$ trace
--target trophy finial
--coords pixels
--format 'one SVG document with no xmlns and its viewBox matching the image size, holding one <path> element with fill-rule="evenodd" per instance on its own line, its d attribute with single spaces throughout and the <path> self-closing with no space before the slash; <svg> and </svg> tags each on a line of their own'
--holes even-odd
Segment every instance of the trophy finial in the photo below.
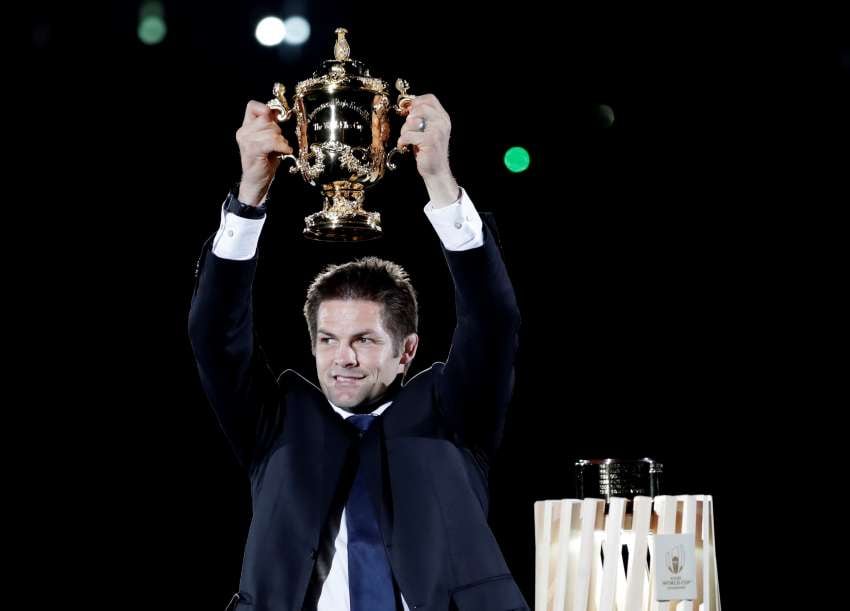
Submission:
<svg viewBox="0 0 850 611">
<path fill-rule="evenodd" d="M 345 61 L 349 59 L 350 53 L 350 47 L 345 37 L 348 32 L 346 28 L 338 28 L 334 31 L 337 35 L 337 39 L 334 46 L 334 56 L 337 61 Z"/>
</svg>

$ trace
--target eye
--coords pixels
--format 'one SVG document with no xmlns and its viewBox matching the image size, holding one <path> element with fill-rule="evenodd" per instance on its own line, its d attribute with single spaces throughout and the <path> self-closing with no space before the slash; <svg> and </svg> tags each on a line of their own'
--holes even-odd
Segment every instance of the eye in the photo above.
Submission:
<svg viewBox="0 0 850 611">
<path fill-rule="evenodd" d="M 372 343 L 375 341 L 371 338 L 366 337 L 362 337 L 358 339 L 359 342 L 364 343 Z"/>
</svg>

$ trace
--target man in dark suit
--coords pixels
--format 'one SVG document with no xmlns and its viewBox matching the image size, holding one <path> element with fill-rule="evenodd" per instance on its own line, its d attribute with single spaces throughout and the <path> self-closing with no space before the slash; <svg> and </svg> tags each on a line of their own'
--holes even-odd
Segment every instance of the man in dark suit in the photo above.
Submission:
<svg viewBox="0 0 850 611">
<path fill-rule="evenodd" d="M 448 159 L 450 119 L 434 95 L 416 97 L 400 134 L 399 145 L 411 144 L 431 200 L 424 210 L 440 238 L 454 283 L 457 324 L 449 357 L 406 381 L 405 374 L 418 349 L 416 297 L 406 273 L 396 264 L 370 257 L 326 269 L 310 286 L 305 309 L 320 388 L 289 369 L 275 378 L 265 364 L 253 334 L 251 289 L 256 265 L 256 244 L 265 215 L 264 199 L 282 155 L 292 152 L 268 108 L 259 102 L 248 103 L 244 124 L 237 133 L 243 172 L 238 197 L 231 192 L 222 212 L 222 225 L 201 261 L 188 327 L 204 390 L 237 457 L 251 478 L 253 516 L 246 545 L 239 592 L 232 597 L 231 608 L 264 611 L 383 611 L 416 610 L 504 611 L 528 609 L 487 523 L 489 466 L 500 442 L 511 393 L 519 316 L 514 293 L 493 234 L 451 174 Z"/>
</svg>

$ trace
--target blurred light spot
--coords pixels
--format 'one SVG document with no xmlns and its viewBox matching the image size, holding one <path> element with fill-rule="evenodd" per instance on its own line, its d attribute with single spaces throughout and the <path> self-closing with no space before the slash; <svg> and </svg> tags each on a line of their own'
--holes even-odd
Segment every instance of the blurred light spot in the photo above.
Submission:
<svg viewBox="0 0 850 611">
<path fill-rule="evenodd" d="M 526 149 L 522 147 L 513 147 L 508 149 L 504 156 L 504 163 L 508 170 L 515 173 L 523 172 L 530 166 L 530 155 Z"/>
<path fill-rule="evenodd" d="M 612 108 L 605 104 L 601 104 L 596 107 L 596 119 L 600 127 L 607 128 L 612 126 L 615 120 L 615 116 Z"/>
<path fill-rule="evenodd" d="M 164 39 L 167 33 L 167 28 L 164 16 L 163 4 L 157 0 L 150 0 L 141 4 L 139 11 L 139 23 L 137 31 L 138 38 L 145 44 L 152 45 L 161 43 Z"/>
<path fill-rule="evenodd" d="M 267 17 L 259 21 L 255 31 L 255 35 L 259 43 L 265 46 L 275 46 L 281 43 L 285 38 L 287 34 L 286 26 L 282 20 L 276 17 Z"/>
<path fill-rule="evenodd" d="M 311 30 L 309 22 L 304 18 L 300 16 L 293 16 L 288 18 L 284 21 L 285 33 L 285 43 L 293 45 L 300 45 L 306 42 L 309 38 Z"/>
<path fill-rule="evenodd" d="M 146 16 L 140 22 L 138 28 L 138 35 L 141 41 L 148 45 L 160 44 L 165 37 L 167 32 L 167 28 L 165 22 L 161 17 L 153 16 Z"/>
</svg>

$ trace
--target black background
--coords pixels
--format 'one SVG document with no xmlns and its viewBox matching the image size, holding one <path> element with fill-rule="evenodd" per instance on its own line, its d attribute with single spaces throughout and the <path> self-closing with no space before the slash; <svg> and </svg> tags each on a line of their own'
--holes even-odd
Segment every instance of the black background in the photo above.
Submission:
<svg viewBox="0 0 850 611">
<path fill-rule="evenodd" d="M 785 280 L 797 273 L 804 228 L 779 229 L 806 201 L 790 196 L 792 178 L 775 147 L 801 128 L 847 135 L 850 52 L 837 19 L 742 13 L 738 8 L 629 10 L 586 3 L 569 4 L 346 3 L 325 0 L 311 3 L 164 2 L 169 34 L 161 45 L 148 48 L 137 39 L 138 3 L 115 1 L 87 21 L 66 5 L 36 7 L 23 107 L 9 122 L 30 136 L 20 212 L 33 221 L 14 257 L 23 273 L 17 292 L 36 297 L 22 352 L 37 434 L 23 461 L 36 471 L 24 490 L 39 527 L 27 534 L 29 551 L 52 574 L 77 575 L 57 592 L 63 597 L 160 608 L 219 609 L 236 589 L 250 511 L 248 483 L 234 462 L 199 386 L 185 329 L 196 258 L 218 223 L 220 203 L 240 172 L 235 136 L 248 99 L 268 100 L 275 80 L 293 86 L 332 54 L 333 28 L 347 26 L 353 57 L 366 61 L 375 76 L 408 78 L 414 93 L 434 92 L 453 118 L 451 166 L 479 209 L 494 211 L 523 316 L 517 388 L 502 451 L 493 471 L 491 524 L 527 600 L 533 601 L 533 502 L 574 496 L 573 462 L 580 457 L 652 457 L 664 463 L 666 491 L 714 495 L 721 590 L 727 606 L 747 596 L 752 567 L 744 550 L 753 532 L 752 465 L 776 465 L 765 443 L 776 435 L 794 451 L 782 412 L 795 387 L 784 367 L 796 292 Z M 314 371 L 300 309 L 307 284 L 323 264 L 373 253 L 406 266 L 420 292 L 422 341 L 414 371 L 445 357 L 453 324 L 450 284 L 435 236 L 421 210 L 428 196 L 410 162 L 373 189 L 367 203 L 381 212 L 386 236 L 381 242 L 352 246 L 325 246 L 302 239 L 303 217 L 319 208 L 319 197 L 298 178 L 281 174 L 274 183 L 256 290 L 258 324 L 274 367 Z M 302 13 L 311 21 L 312 36 L 301 50 L 263 48 L 252 37 L 259 17 Z M 531 167 L 521 175 L 508 173 L 500 158 L 515 144 L 531 151 Z M 607 129 L 598 116 L 600 103 L 612 107 L 616 122 Z"/>
</svg>

